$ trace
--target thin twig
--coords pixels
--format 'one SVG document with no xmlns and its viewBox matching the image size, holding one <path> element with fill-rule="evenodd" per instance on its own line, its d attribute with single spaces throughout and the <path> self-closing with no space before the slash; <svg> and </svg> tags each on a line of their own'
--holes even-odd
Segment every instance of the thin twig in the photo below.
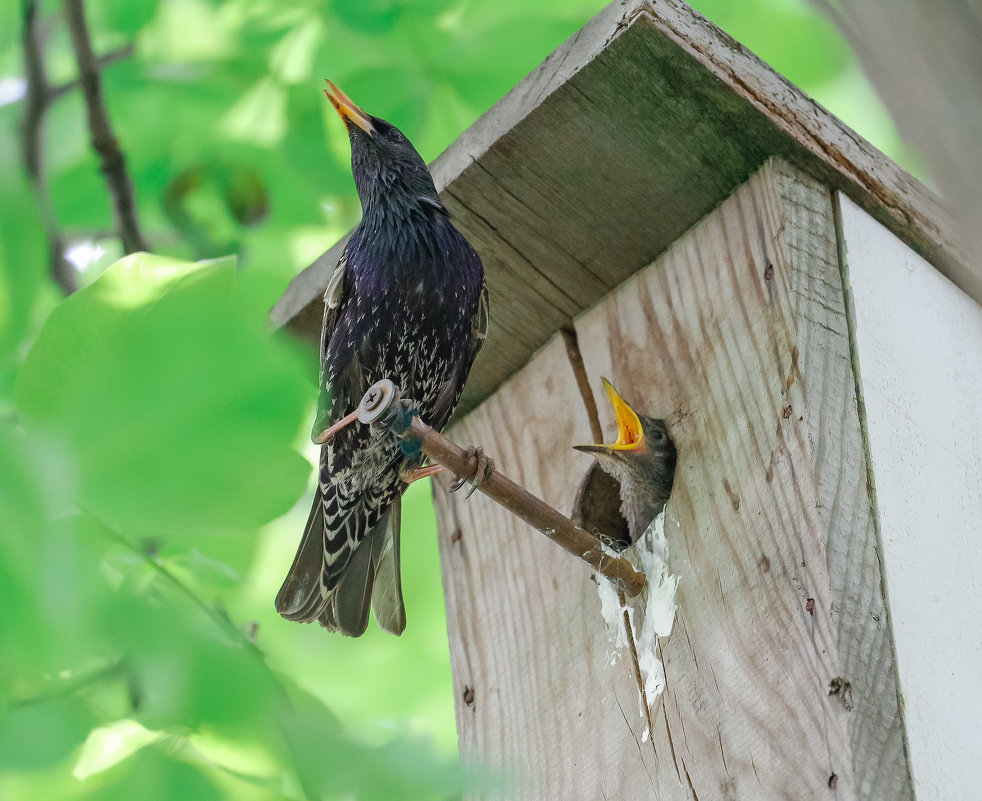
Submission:
<svg viewBox="0 0 982 801">
<path fill-rule="evenodd" d="M 101 165 L 112 200 L 114 217 L 124 252 L 130 253 L 148 249 L 139 229 L 133 187 L 126 170 L 125 159 L 112 130 L 103 96 L 101 79 L 97 61 L 93 53 L 82 0 L 65 0 L 64 6 L 79 69 L 79 79 L 85 97 L 93 148 L 100 157 Z"/>
<path fill-rule="evenodd" d="M 49 271 L 52 278 L 66 294 L 70 294 L 78 288 L 76 272 L 64 256 L 64 243 L 48 188 L 43 163 L 42 133 L 44 117 L 52 97 L 52 91 L 47 79 L 44 61 L 44 51 L 35 0 L 24 0 L 23 5 L 23 20 L 22 43 L 27 84 L 24 102 L 24 111 L 20 126 L 22 156 L 49 248 Z"/>
<path fill-rule="evenodd" d="M 618 600 L 623 612 L 623 619 L 626 636 L 628 642 L 636 681 L 647 722 L 649 735 L 654 749 L 654 729 L 642 672 L 637 647 L 626 597 L 623 591 L 618 591 Z"/>
<path fill-rule="evenodd" d="M 134 43 L 128 43 L 96 58 L 96 64 L 100 74 L 107 66 L 130 57 L 134 54 Z M 48 94 L 48 104 L 50 105 L 67 93 L 81 86 L 81 80 L 77 77 L 72 80 L 61 84 L 50 86 Z"/>
<path fill-rule="evenodd" d="M 243 631 L 239 629 L 229 617 L 216 607 L 206 602 L 196 593 L 169 570 L 162 562 L 110 527 L 90 511 L 85 511 L 88 515 L 99 521 L 109 539 L 124 547 L 137 556 L 174 588 L 215 622 L 220 629 L 239 645 L 261 657 L 262 654 L 258 647 Z"/>
<path fill-rule="evenodd" d="M 16 698 L 10 702 L 12 708 L 23 708 L 48 702 L 71 695 L 82 689 L 119 676 L 123 674 L 125 665 L 123 659 L 117 659 L 87 674 L 73 677 L 55 684 L 50 687 L 48 692 L 23 698 Z"/>
<path fill-rule="evenodd" d="M 594 442 L 599 443 L 603 442 L 603 433 L 599 418 L 598 408 L 590 387 L 589 380 L 578 341 L 578 336 L 574 326 L 570 324 L 560 329 L 566 348 L 569 363 L 573 371 L 582 400 L 585 406 Z"/>
</svg>

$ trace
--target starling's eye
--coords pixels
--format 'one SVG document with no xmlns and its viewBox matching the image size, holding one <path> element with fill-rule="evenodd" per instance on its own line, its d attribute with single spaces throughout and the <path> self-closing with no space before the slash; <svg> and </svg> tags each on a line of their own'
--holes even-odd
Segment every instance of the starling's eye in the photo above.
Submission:
<svg viewBox="0 0 982 801">
<path fill-rule="evenodd" d="M 392 142 L 399 143 L 405 141 L 405 136 L 396 128 L 392 128 L 389 133 L 389 137 Z"/>
</svg>

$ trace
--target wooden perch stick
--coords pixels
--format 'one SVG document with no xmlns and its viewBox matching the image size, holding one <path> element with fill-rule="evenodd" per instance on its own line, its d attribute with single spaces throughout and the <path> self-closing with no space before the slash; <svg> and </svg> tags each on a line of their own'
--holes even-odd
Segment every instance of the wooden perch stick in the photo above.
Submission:
<svg viewBox="0 0 982 801">
<path fill-rule="evenodd" d="M 468 482 L 609 579 L 630 598 L 638 595 L 646 585 L 645 575 L 639 572 L 624 558 L 604 552 L 599 540 L 565 516 L 493 468 L 482 471 L 479 460 L 472 451 L 466 450 L 433 429 L 399 403 L 398 390 L 390 381 L 384 380 L 370 388 L 361 401 L 358 419 L 362 422 L 387 428 L 400 439 L 417 445 L 426 456 Z"/>
</svg>

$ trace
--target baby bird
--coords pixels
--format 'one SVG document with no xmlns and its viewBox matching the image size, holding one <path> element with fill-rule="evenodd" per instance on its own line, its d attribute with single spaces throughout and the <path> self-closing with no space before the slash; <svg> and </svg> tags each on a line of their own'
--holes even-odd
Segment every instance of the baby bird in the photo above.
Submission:
<svg viewBox="0 0 982 801">
<path fill-rule="evenodd" d="M 593 455 L 607 476 L 589 476 L 579 494 L 576 514 L 589 531 L 593 526 L 616 542 L 619 538 L 623 547 L 636 542 L 664 507 L 672 489 L 677 459 L 677 451 L 668 433 L 665 421 L 638 414 L 618 393 L 606 379 L 601 379 L 613 407 L 619 435 L 613 444 L 576 445 L 574 449 Z M 609 512 L 603 512 L 599 499 L 605 494 L 605 484 L 611 484 L 607 477 L 617 484 L 621 502 L 620 511 L 627 524 L 628 542 L 623 542 L 617 530 L 617 522 Z M 606 494 L 611 494 L 613 488 L 607 488 Z"/>
</svg>

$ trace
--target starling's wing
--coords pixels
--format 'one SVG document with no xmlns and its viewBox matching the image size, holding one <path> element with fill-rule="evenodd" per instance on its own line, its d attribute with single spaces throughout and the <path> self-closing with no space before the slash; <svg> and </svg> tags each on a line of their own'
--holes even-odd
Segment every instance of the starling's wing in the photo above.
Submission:
<svg viewBox="0 0 982 801">
<path fill-rule="evenodd" d="M 434 404 L 431 420 L 427 421 L 436 431 L 441 431 L 446 425 L 456 406 L 471 368 L 487 337 L 490 301 L 486 280 L 482 280 L 482 284 L 477 308 L 471 320 L 471 329 L 468 347 L 443 386 Z"/>
<path fill-rule="evenodd" d="M 287 619 L 306 622 L 316 618 L 318 608 L 323 605 L 324 599 L 319 591 L 324 563 L 323 533 L 324 529 L 324 502 L 322 490 L 319 485 L 315 492 L 314 502 L 295 558 L 286 578 L 275 599 L 275 608 L 280 615 Z"/>
<path fill-rule="evenodd" d="M 400 533 L 401 521 L 401 497 L 397 497 L 390 508 L 388 523 L 384 536 L 381 553 L 375 577 L 375 584 L 372 593 L 371 605 L 376 620 L 382 629 L 397 636 L 402 634 L 406 626 L 406 616 L 401 583 Z"/>
<path fill-rule="evenodd" d="M 472 321 L 471 346 L 468 367 L 468 372 L 487 337 L 489 324 L 490 298 L 486 280 L 482 279 L 482 285 L 479 300 L 478 309 Z"/>
<path fill-rule="evenodd" d="M 333 273 L 324 294 L 325 305 L 320 344 L 320 359 L 319 392 L 315 421 L 311 431 L 311 439 L 317 443 L 319 435 L 333 422 L 332 417 L 331 389 L 328 383 L 326 360 L 328 345 L 335 330 L 340 312 L 350 295 L 346 279 L 348 258 L 348 250 L 345 248 Z"/>
</svg>

